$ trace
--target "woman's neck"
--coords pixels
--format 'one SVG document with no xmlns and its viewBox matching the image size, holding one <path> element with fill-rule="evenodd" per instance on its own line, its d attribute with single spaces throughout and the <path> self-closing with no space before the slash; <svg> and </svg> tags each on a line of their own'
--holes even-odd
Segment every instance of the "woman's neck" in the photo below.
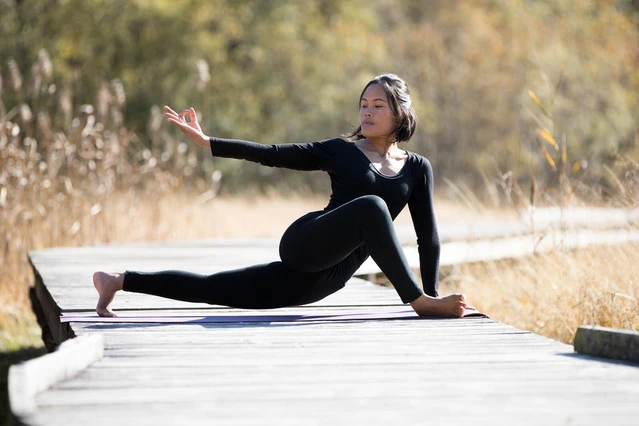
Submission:
<svg viewBox="0 0 639 426">
<path fill-rule="evenodd" d="M 382 158 L 386 158 L 397 150 L 397 142 L 388 143 L 385 139 L 374 139 L 364 138 L 361 142 L 367 150 L 371 150 L 379 154 Z"/>
</svg>

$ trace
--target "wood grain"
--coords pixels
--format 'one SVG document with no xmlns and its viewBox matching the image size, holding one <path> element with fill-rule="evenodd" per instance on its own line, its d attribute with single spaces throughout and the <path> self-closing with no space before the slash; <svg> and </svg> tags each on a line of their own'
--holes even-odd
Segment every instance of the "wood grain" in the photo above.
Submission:
<svg viewBox="0 0 639 426">
<path fill-rule="evenodd" d="M 602 360 L 574 353 L 572 347 L 492 320 L 480 318 L 296 323 L 174 324 L 111 324 L 71 323 L 71 333 L 78 336 L 102 335 L 104 339 L 104 357 L 75 376 L 36 396 L 37 411 L 28 420 L 29 424 L 66 425 L 172 425 L 177 424 L 276 425 L 376 425 L 399 424 L 548 425 L 632 425 L 639 416 L 639 368 L 635 365 Z M 240 244 L 203 242 L 148 244 L 43 250 L 29 254 L 50 299 L 44 305 L 62 315 L 93 311 L 97 296 L 89 278 L 96 269 L 125 268 L 156 270 L 176 266 L 195 271 L 208 272 L 269 259 L 272 243 L 244 241 Z M 367 312 L 401 304 L 395 291 L 354 278 L 339 292 L 311 306 L 262 311 L 267 314 L 296 314 L 321 311 Z M 249 313 L 218 306 L 183 303 L 144 295 L 118 294 L 114 308 L 130 314 L 177 315 L 188 309 L 189 314 Z M 195 252 L 208 255 L 192 257 Z"/>
</svg>

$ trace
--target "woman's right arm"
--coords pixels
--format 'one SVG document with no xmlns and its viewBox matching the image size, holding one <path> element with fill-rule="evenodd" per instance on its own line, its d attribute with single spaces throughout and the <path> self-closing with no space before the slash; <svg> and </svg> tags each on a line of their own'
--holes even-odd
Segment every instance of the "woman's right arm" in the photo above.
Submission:
<svg viewBox="0 0 639 426">
<path fill-rule="evenodd" d="M 210 147 L 213 156 L 248 160 L 270 167 L 281 167 L 299 170 L 327 170 L 327 165 L 331 155 L 331 148 L 325 144 L 320 143 L 294 144 L 265 145 L 248 141 L 210 137 L 204 134 L 200 127 L 195 110 L 191 108 L 179 114 L 166 106 L 164 115 L 184 133 L 198 145 L 204 147 Z M 190 121 L 186 121 L 185 116 L 190 116 Z"/>
<path fill-rule="evenodd" d="M 216 138 L 212 137 L 210 141 L 211 152 L 214 157 L 221 157 L 247 160 L 271 167 L 278 167 L 299 170 L 328 170 L 328 166 L 331 156 L 331 147 L 325 143 L 320 142 L 304 143 L 299 144 L 289 143 L 266 145 L 254 142 L 241 140 Z"/>
</svg>

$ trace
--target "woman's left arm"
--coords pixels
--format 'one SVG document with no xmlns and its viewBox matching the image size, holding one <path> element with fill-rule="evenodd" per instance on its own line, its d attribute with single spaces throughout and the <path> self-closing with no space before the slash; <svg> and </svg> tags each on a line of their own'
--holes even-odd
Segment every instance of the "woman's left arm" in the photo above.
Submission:
<svg viewBox="0 0 639 426">
<path fill-rule="evenodd" d="M 440 249 L 440 244 L 433 205 L 433 176 L 431 164 L 426 158 L 420 157 L 421 167 L 416 178 L 415 185 L 408 203 L 416 234 L 420 263 L 420 268 L 424 292 L 429 296 L 438 297 L 438 284 Z"/>
</svg>

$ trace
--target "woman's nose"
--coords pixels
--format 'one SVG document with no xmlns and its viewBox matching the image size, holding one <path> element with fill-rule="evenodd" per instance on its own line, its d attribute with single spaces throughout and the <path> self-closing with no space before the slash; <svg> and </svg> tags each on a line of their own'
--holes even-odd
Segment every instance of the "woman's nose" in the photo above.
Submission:
<svg viewBox="0 0 639 426">
<path fill-rule="evenodd" d="M 368 111 L 364 111 L 364 115 L 367 116 L 372 116 L 372 112 L 371 114 L 370 110 L 366 110 Z"/>
</svg>

